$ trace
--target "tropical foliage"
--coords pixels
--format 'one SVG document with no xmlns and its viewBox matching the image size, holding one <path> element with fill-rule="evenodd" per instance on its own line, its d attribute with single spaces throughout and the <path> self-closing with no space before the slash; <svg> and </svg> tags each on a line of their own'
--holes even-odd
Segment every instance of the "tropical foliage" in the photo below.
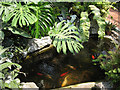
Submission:
<svg viewBox="0 0 120 90">
<path fill-rule="evenodd" d="M 119 67 L 120 61 L 120 48 L 118 44 L 116 47 L 116 50 L 114 51 L 108 51 L 108 55 L 100 54 L 97 59 L 93 60 L 93 62 L 98 63 L 99 62 L 100 63 L 100 67 L 105 70 L 105 74 L 107 75 L 107 80 L 110 80 L 114 83 L 116 83 L 120 81 L 120 75 L 119 77 L 120 71 L 120 65 Z"/>
<path fill-rule="evenodd" d="M 2 21 L 2 27 L 0 27 L 0 78 L 0 84 L 1 88 L 6 88 L 4 87 L 13 88 L 18 88 L 20 83 L 20 81 L 17 77 L 19 70 L 22 67 L 18 64 L 13 62 L 12 57 L 11 59 L 4 53 L 7 49 L 10 54 L 18 55 L 15 53 L 20 53 L 18 52 L 22 50 L 15 50 L 13 49 L 12 52 L 3 46 L 2 47 L 3 41 L 7 36 L 5 32 L 7 31 L 19 36 L 19 35 L 25 38 L 40 38 L 44 36 L 48 35 L 52 38 L 53 42 L 53 44 L 56 48 L 59 54 L 62 50 L 64 54 L 67 54 L 68 50 L 72 53 L 75 54 L 75 53 L 79 53 L 80 49 L 84 47 L 83 46 L 82 43 L 89 40 L 90 31 L 89 31 L 91 27 L 91 20 L 96 20 L 99 27 L 99 32 L 98 30 L 99 37 L 103 37 L 105 34 L 105 18 L 104 18 L 108 12 L 108 8 L 112 7 L 112 3 L 110 2 L 80 2 L 60 3 L 40 2 L 40 0 L 26 0 L 23 2 L 18 2 L 15 0 L 2 0 L 4 1 L 0 1 L 0 14 Z M 119 72 L 119 68 L 114 68 L 114 65 L 115 66 L 119 67 L 118 66 L 117 64 L 113 65 L 113 67 L 108 67 L 107 65 L 111 66 L 113 62 L 118 63 L 115 55 L 115 54 L 111 53 L 112 57 L 109 58 L 113 59 L 106 65 L 107 62 L 104 62 L 100 61 L 101 63 L 101 67 L 105 69 L 110 71 L 105 73 L 111 78 L 115 80 L 120 78 L 114 73 Z M 71 22 L 72 20 L 70 16 L 73 14 L 77 15 L 76 19 Z M 13 44 L 12 43 L 9 47 L 9 48 L 14 48 L 21 49 L 19 48 Z M 61 14 L 63 21 L 61 19 L 61 22 L 57 19 Z M 21 44 L 23 43 L 21 42 L 17 42 Z M 112 77 L 114 75 L 115 79 Z M 51 6 L 52 7 L 54 8 L 52 10 Z M 19 60 L 19 58 L 16 59 Z M 90 16 L 92 15 L 93 17 Z M 2 48 L 4 47 L 5 49 Z"/>
<path fill-rule="evenodd" d="M 21 5 L 21 2 L 17 3 L 16 1 L 14 5 L 14 3 L 7 3 L 9 6 L 6 7 L 6 2 L 1 2 L 1 13 L 0 14 L 2 14 L 2 20 L 5 22 L 7 22 L 11 20 L 11 25 L 17 27 L 17 23 L 20 23 L 18 24 L 22 27 L 26 25 L 29 26 L 29 24 L 32 24 L 36 22 L 37 20 L 36 16 L 31 12 L 29 6 L 27 5 Z"/>
<path fill-rule="evenodd" d="M 90 25 L 90 21 L 88 17 L 88 13 L 86 12 L 81 12 L 80 25 L 79 30 L 80 28 L 80 36 L 82 40 L 83 41 L 87 41 L 89 38 L 89 33 Z"/>
<path fill-rule="evenodd" d="M 88 14 L 88 18 L 86 19 L 91 19 L 96 20 L 99 27 L 99 32 L 98 30 L 99 37 L 101 37 L 102 38 L 105 34 L 105 19 L 109 12 L 109 8 L 115 8 L 111 5 L 115 3 L 100 1 L 102 2 L 75 2 L 73 6 L 72 7 L 72 11 L 76 12 L 77 16 L 81 18 L 81 13 L 83 12 L 87 12 Z M 92 14 L 93 17 L 91 17 Z M 91 23 L 91 20 L 90 21 Z"/>
<path fill-rule="evenodd" d="M 18 64 L 10 62 L 12 61 L 10 60 L 6 57 L 2 57 L 4 56 L 2 54 L 9 48 L 2 49 L 2 47 L 0 47 L 0 84 L 1 88 L 6 88 L 4 87 L 13 88 L 18 88 L 20 84 L 20 82 L 19 78 L 15 78 L 18 76 L 19 71 L 21 68 L 22 67 Z"/>
<path fill-rule="evenodd" d="M 50 31 L 50 26 L 53 26 L 54 20 L 52 12 L 52 9 L 49 7 L 51 6 L 45 3 L 38 3 L 38 4 L 33 7 L 34 6 L 31 6 L 29 7 L 35 11 L 35 16 L 36 14 L 37 19 L 36 23 L 34 25 L 30 25 L 29 28 L 29 29 L 31 32 L 32 37 L 39 38 L 41 38 L 43 36 L 48 35 L 48 31 Z"/>
<path fill-rule="evenodd" d="M 60 22 L 57 24 L 56 22 L 55 25 L 49 33 L 50 36 L 54 38 L 53 43 L 53 44 L 57 49 L 58 52 L 60 52 L 62 48 L 64 54 L 66 54 L 67 48 L 68 46 L 69 51 L 72 53 L 76 52 L 77 54 L 79 50 L 80 52 L 80 48 L 82 48 L 84 47 L 80 44 L 81 40 L 77 35 L 78 35 L 80 34 L 76 31 L 74 30 L 78 29 L 74 26 L 69 27 L 70 23 L 66 23 L 65 25 L 62 24 L 66 21 L 64 20 Z"/>
<path fill-rule="evenodd" d="M 100 11 L 97 7 L 93 5 L 89 5 L 90 9 L 91 9 L 93 14 L 94 14 L 93 19 L 95 19 L 97 21 L 99 28 L 99 29 L 98 33 L 100 37 L 103 37 L 105 34 L 105 20 L 101 17 L 100 12 Z"/>
<path fill-rule="evenodd" d="M 41 38 L 41 36 L 43 36 L 47 35 L 48 31 L 50 30 L 50 26 L 52 26 L 54 21 L 54 20 L 50 6 L 49 7 L 48 3 L 42 3 L 40 2 L 36 4 L 32 2 L 27 3 L 15 2 L 11 2 L 7 1 L 9 2 L 0 2 L 0 8 L 1 6 L 0 11 L 1 9 L 0 14 L 1 16 L 2 14 L 2 18 L 3 22 L 8 23 L 13 27 L 21 28 L 25 31 L 29 33 L 30 33 L 31 36 L 37 38 Z M 30 30 L 25 30 L 25 29 L 29 29 Z"/>
</svg>

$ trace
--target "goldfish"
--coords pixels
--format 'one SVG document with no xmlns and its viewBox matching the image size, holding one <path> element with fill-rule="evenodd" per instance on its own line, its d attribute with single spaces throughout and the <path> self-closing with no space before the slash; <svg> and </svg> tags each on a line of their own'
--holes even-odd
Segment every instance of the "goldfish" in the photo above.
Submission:
<svg viewBox="0 0 120 90">
<path fill-rule="evenodd" d="M 96 56 L 92 55 L 92 59 L 95 59 L 95 57 Z"/>
<path fill-rule="evenodd" d="M 68 72 L 66 72 L 60 75 L 61 77 L 66 75 Z"/>
<path fill-rule="evenodd" d="M 42 76 L 44 74 L 40 73 L 37 73 L 37 75 Z"/>
<path fill-rule="evenodd" d="M 67 65 L 68 67 L 74 70 L 75 70 L 77 69 L 73 66 L 69 65 Z"/>
<path fill-rule="evenodd" d="M 49 75 L 47 73 L 46 77 L 50 79 L 54 79 Z"/>
<path fill-rule="evenodd" d="M 43 73 L 37 73 L 37 75 L 42 76 L 44 75 L 46 77 L 50 79 L 52 79 L 52 77 L 51 76 L 47 74 L 48 75 L 41 74 Z"/>
<path fill-rule="evenodd" d="M 65 77 L 63 83 L 62 82 L 61 87 L 65 86 L 67 83 L 67 79 L 69 76 L 69 75 Z"/>
</svg>

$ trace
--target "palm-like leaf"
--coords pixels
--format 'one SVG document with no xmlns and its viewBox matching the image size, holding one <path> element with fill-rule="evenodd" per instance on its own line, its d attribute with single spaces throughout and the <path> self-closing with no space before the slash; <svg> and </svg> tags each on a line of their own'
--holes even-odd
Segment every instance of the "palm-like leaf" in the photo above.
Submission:
<svg viewBox="0 0 120 90">
<path fill-rule="evenodd" d="M 5 25 L 7 26 L 3 27 L 3 30 L 8 30 L 12 32 L 14 34 L 20 35 L 27 38 L 32 38 L 31 35 L 30 35 L 25 31 L 22 29 L 14 27 L 9 26 L 11 25 Z"/>
<path fill-rule="evenodd" d="M 9 11 L 9 13 L 4 20 L 5 21 L 7 22 L 12 19 L 12 26 L 15 26 L 16 28 L 18 22 L 21 27 L 22 27 L 26 25 L 29 26 L 27 25 L 32 24 L 36 22 L 37 20 L 36 16 L 32 13 L 31 12 L 28 6 L 26 5 L 21 5 L 20 1 L 19 3 L 15 2 L 17 3 L 9 8 L 11 8 Z"/>
<path fill-rule="evenodd" d="M 57 52 L 60 52 L 62 50 L 65 55 L 67 51 L 67 47 L 71 53 L 75 53 L 76 52 L 77 54 L 81 47 L 82 48 L 84 47 L 78 42 L 81 42 L 81 39 L 76 35 L 80 34 L 76 31 L 74 30 L 78 29 L 74 26 L 69 27 L 70 25 L 70 23 L 66 23 L 65 25 L 62 24 L 66 21 L 64 19 L 63 21 L 58 23 L 59 24 L 55 23 L 55 25 L 52 30 L 49 31 L 49 35 L 52 37 L 54 37 L 53 45 L 57 48 Z"/>
<path fill-rule="evenodd" d="M 98 8 L 94 5 L 89 5 L 89 6 L 92 11 L 92 12 L 94 15 L 93 20 L 94 18 L 97 22 L 99 27 L 99 32 L 98 30 L 99 37 L 103 38 L 103 37 L 105 34 L 105 22 L 104 18 L 101 17 L 100 13 L 100 9 Z"/>
<path fill-rule="evenodd" d="M 81 12 L 80 26 L 79 28 L 81 32 L 80 31 L 80 36 L 82 40 L 83 41 L 87 41 L 89 38 L 89 34 L 90 22 L 88 17 L 88 13 L 86 12 Z"/>
<path fill-rule="evenodd" d="M 9 2 L 5 1 L 0 1 L 0 17 L 2 14 L 2 20 L 4 21 L 9 14 L 11 9 L 10 8 L 13 4 Z"/>
<path fill-rule="evenodd" d="M 38 38 L 42 36 L 43 36 L 47 35 L 49 30 L 50 30 L 50 26 L 53 26 L 54 20 L 52 12 L 50 7 L 46 5 L 49 5 L 45 3 L 44 4 L 42 3 L 38 3 L 38 7 L 30 6 L 30 8 L 34 10 L 36 12 L 36 16 L 38 19 L 36 23 L 35 24 L 35 29 L 34 27 L 29 29 L 32 29 L 33 32 L 31 32 L 33 37 Z"/>
</svg>

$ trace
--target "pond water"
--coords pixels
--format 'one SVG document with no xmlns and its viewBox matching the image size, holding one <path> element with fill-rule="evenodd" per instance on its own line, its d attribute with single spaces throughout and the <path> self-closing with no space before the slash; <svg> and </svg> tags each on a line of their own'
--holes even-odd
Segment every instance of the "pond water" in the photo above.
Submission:
<svg viewBox="0 0 120 90">
<path fill-rule="evenodd" d="M 22 64 L 23 67 L 21 71 L 25 72 L 26 73 L 26 77 L 23 75 L 22 74 L 19 76 L 22 82 L 34 82 L 41 88 L 56 88 L 65 86 L 79 83 L 92 81 L 96 81 L 103 80 L 105 76 L 104 73 L 104 71 L 99 68 L 101 67 L 93 65 L 92 59 L 97 57 L 101 52 L 105 52 L 111 48 L 113 47 L 113 46 L 108 39 L 100 40 L 96 40 L 96 38 L 92 38 L 87 42 L 83 44 L 84 46 L 84 47 L 79 53 L 74 55 L 68 52 L 68 54 L 67 55 L 61 54 L 63 53 L 58 54 L 55 49 L 56 48 L 52 48 L 46 52 L 41 54 L 35 55 L 37 56 L 32 56 L 32 53 L 28 55 L 31 56 L 31 57 L 24 61 Z"/>
</svg>

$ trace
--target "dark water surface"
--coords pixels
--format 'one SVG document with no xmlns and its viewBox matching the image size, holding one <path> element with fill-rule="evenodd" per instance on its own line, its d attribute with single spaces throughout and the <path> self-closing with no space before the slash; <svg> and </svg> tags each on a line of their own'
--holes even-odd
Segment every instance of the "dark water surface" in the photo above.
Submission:
<svg viewBox="0 0 120 90">
<path fill-rule="evenodd" d="M 26 73 L 26 78 L 24 75 L 20 75 L 20 78 L 22 82 L 34 82 L 41 88 L 58 88 L 58 87 L 70 85 L 85 82 L 94 81 L 98 81 L 104 79 L 105 76 L 103 71 L 97 66 L 93 65 L 92 58 L 92 54 L 96 59 L 101 52 L 105 52 L 111 48 L 113 47 L 109 40 L 106 39 L 106 40 L 99 41 L 91 39 L 88 42 L 84 43 L 84 49 L 80 49 L 82 50 L 77 54 L 74 55 L 68 52 L 68 54 L 67 55 L 61 54 L 63 53 L 58 54 L 55 49 L 56 48 L 52 48 L 46 52 L 41 54 L 39 54 L 36 56 L 34 56 L 23 62 L 22 65 L 23 66 L 22 71 Z M 31 55 L 32 57 L 32 54 Z"/>
</svg>

